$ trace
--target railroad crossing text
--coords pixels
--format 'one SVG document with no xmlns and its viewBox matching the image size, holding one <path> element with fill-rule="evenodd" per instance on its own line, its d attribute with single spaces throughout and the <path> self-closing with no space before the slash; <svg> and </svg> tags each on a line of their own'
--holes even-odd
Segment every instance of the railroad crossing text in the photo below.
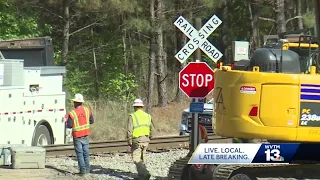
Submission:
<svg viewBox="0 0 320 180">
<path fill-rule="evenodd" d="M 199 48 L 210 58 L 214 61 L 217 62 L 223 55 L 220 51 L 213 46 L 207 39 L 209 36 L 222 22 L 216 15 L 213 15 L 207 22 L 199 31 L 194 28 L 188 21 L 181 16 L 175 21 L 174 25 L 180 29 L 190 40 L 175 56 L 181 63 L 185 62 L 190 55 L 198 48 Z"/>
</svg>

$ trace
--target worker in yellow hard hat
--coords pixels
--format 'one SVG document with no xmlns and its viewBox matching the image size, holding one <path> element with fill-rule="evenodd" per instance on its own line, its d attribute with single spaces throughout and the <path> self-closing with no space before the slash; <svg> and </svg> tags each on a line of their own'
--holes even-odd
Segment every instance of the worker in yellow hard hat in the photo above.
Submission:
<svg viewBox="0 0 320 180">
<path fill-rule="evenodd" d="M 144 105 L 141 99 L 136 99 L 133 104 L 133 105 L 135 112 L 130 114 L 128 121 L 128 129 L 127 134 L 128 146 L 130 147 L 132 154 L 133 161 L 136 166 L 138 173 L 138 177 L 134 178 L 137 180 L 145 180 L 150 179 L 151 176 L 145 165 L 145 163 L 146 151 L 149 143 L 152 136 L 152 128 L 153 130 L 151 115 L 147 113 L 143 110 Z"/>
</svg>

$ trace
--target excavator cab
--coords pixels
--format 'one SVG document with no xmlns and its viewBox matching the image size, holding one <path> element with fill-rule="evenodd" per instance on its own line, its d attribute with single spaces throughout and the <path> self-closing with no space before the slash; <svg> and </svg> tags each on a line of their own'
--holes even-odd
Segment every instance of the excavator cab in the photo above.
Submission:
<svg viewBox="0 0 320 180">
<path fill-rule="evenodd" d="M 319 68 L 320 67 L 319 60 L 318 56 L 319 56 L 318 44 L 317 39 L 314 35 L 312 27 L 307 29 L 301 30 L 281 33 L 278 35 L 265 35 L 264 38 L 264 43 L 263 47 L 265 48 L 274 49 L 291 50 L 297 53 L 299 56 L 301 71 L 301 73 L 309 73 L 310 71 L 310 67 L 313 65 Z M 299 34 L 294 34 L 296 33 L 301 33 Z"/>
</svg>

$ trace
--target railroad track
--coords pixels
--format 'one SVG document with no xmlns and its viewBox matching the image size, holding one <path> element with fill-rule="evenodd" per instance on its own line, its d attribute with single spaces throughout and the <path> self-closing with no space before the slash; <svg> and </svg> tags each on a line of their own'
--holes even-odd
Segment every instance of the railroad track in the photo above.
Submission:
<svg viewBox="0 0 320 180">
<path fill-rule="evenodd" d="M 173 136 L 169 137 L 156 137 L 152 139 L 148 147 L 148 151 L 161 151 L 170 149 L 185 148 L 189 148 L 189 136 Z M 127 142 L 126 140 L 119 140 L 115 141 L 106 141 L 90 142 L 90 154 L 94 154 L 115 153 L 127 153 L 128 149 Z M 53 145 L 43 146 L 46 150 L 46 156 L 49 157 L 73 156 L 75 155 L 73 144 L 64 144 L 62 145 Z M 231 138 L 225 138 L 214 135 L 208 135 L 209 142 L 214 143 L 224 143 L 231 142 Z"/>
</svg>

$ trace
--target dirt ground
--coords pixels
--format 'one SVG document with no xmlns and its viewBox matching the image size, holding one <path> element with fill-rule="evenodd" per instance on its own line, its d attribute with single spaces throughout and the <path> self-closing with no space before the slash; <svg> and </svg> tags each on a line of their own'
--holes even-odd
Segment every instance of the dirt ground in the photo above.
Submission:
<svg viewBox="0 0 320 180">
<path fill-rule="evenodd" d="M 11 169 L 7 167 L 0 166 L 0 180 L 14 179 L 21 180 L 71 180 L 82 179 L 84 178 L 67 173 L 51 168 L 39 169 Z M 258 180 L 296 180 L 298 179 L 292 178 L 258 178 Z M 315 180 L 313 179 L 308 179 L 309 180 Z M 304 179 L 304 180 L 308 180 L 306 179 Z"/>
<path fill-rule="evenodd" d="M 57 170 L 48 168 L 42 169 L 12 169 L 7 166 L 0 166 L 0 180 L 16 179 L 19 180 L 49 180 L 68 179 L 73 179 L 72 175 L 66 174 Z"/>
</svg>

